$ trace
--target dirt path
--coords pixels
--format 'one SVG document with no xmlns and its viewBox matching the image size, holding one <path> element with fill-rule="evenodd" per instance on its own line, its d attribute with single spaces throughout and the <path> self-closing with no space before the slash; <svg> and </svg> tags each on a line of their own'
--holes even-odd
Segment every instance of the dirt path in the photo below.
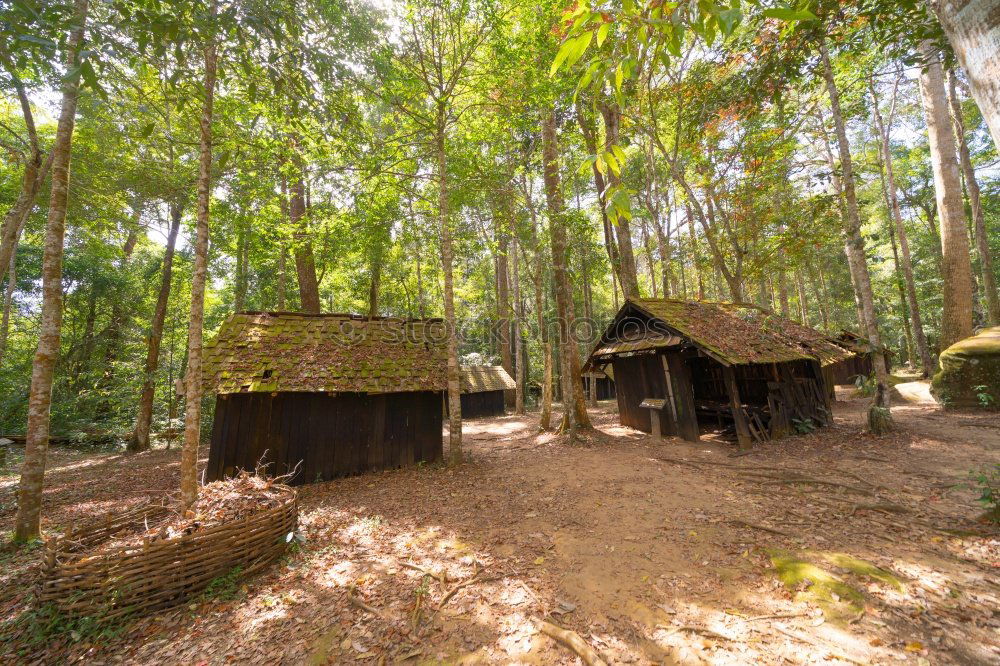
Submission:
<svg viewBox="0 0 1000 666">
<path fill-rule="evenodd" d="M 532 418 L 507 417 L 468 422 L 465 429 L 470 461 L 457 471 L 431 466 L 362 476 L 301 488 L 304 547 L 279 566 L 222 596 L 135 623 L 118 635 L 94 643 L 51 640 L 21 655 L 47 661 L 83 656 L 90 663 L 377 663 L 412 659 L 414 663 L 575 663 L 575 655 L 536 631 L 533 619 L 544 618 L 577 632 L 610 663 L 995 663 L 1000 657 L 1000 539 L 943 532 L 977 527 L 971 492 L 953 487 L 974 467 L 1000 459 L 1000 416 L 945 415 L 927 404 L 894 408 L 901 432 L 876 441 L 860 432 L 862 402 L 838 403 L 835 427 L 762 447 L 749 456 L 732 458 L 726 443 L 655 442 L 643 434 L 617 425 L 611 403 L 592 411 L 598 431 L 582 445 L 568 446 L 552 433 L 537 434 Z M 54 525 L 176 483 L 176 453 L 156 452 L 133 458 L 60 453 L 54 460 L 46 513 Z M 24 609 L 27 558 L 7 554 L 0 603 L 7 619 Z M 0 476 L 0 520 L 9 521 L 11 480 Z"/>
</svg>

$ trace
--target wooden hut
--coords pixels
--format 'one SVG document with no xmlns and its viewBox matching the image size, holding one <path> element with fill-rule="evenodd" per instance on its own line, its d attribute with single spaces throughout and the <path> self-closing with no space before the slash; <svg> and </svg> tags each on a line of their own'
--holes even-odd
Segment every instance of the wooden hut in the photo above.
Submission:
<svg viewBox="0 0 1000 666">
<path fill-rule="evenodd" d="M 505 414 L 505 391 L 510 391 L 516 389 L 516 384 L 507 371 L 501 366 L 462 366 L 462 392 L 460 397 L 462 414 L 463 418 L 497 416 Z"/>
<path fill-rule="evenodd" d="M 213 481 L 264 463 L 269 473 L 278 475 L 297 470 L 292 483 L 309 483 L 370 470 L 393 468 L 418 462 L 439 460 L 442 454 L 442 395 L 446 387 L 446 330 L 441 320 L 406 320 L 334 314 L 314 315 L 295 313 L 240 313 L 230 316 L 204 350 L 203 374 L 206 390 L 217 394 L 206 478 Z"/>
<path fill-rule="evenodd" d="M 663 299 L 629 299 L 603 334 L 585 364 L 584 371 L 602 370 L 614 377 L 621 423 L 650 433 L 657 423 L 662 434 L 697 441 L 703 430 L 718 429 L 734 431 L 741 446 L 783 436 L 800 428 L 828 425 L 831 420 L 830 401 L 815 345 L 832 353 L 838 346 L 808 342 L 801 333 L 793 335 L 789 320 L 780 320 L 752 306 Z"/>
<path fill-rule="evenodd" d="M 835 342 L 852 353 L 848 358 L 828 366 L 824 367 L 828 382 L 834 385 L 854 384 L 857 377 L 870 377 L 874 372 L 874 360 L 876 353 L 874 345 L 868 340 L 853 332 L 843 329 L 834 339 Z M 881 350 L 888 360 L 890 352 L 884 346 Z"/>
<path fill-rule="evenodd" d="M 582 386 L 588 399 L 599 400 L 610 400 L 616 397 L 614 380 L 601 371 L 582 373 Z"/>
</svg>

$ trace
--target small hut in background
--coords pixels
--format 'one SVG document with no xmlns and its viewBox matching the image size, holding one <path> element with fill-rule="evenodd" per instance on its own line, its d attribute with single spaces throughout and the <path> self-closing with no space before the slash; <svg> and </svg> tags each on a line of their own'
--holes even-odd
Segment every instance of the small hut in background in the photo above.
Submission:
<svg viewBox="0 0 1000 666">
<path fill-rule="evenodd" d="M 735 433 L 741 446 L 784 436 L 800 428 L 824 426 L 831 422 L 830 400 L 820 365 L 820 356 L 813 344 L 833 353 L 836 345 L 821 344 L 810 335 L 793 334 L 793 328 L 752 306 L 663 299 L 629 299 L 603 334 L 585 364 L 584 371 L 602 370 L 614 377 L 621 423 L 650 433 L 657 422 L 662 433 L 697 442 L 702 431 L 719 429 Z"/>
<path fill-rule="evenodd" d="M 407 320 L 335 314 L 322 315 L 254 312 L 232 314 L 204 349 L 203 374 L 206 391 L 217 394 L 206 478 L 214 481 L 263 463 L 271 474 L 279 475 L 298 470 L 291 483 L 309 483 L 370 470 L 389 469 L 442 457 L 442 395 L 446 387 L 446 330 L 441 320 Z"/>
<path fill-rule="evenodd" d="M 593 372 L 582 373 L 582 384 L 586 395 L 588 399 L 597 400 L 610 400 L 616 397 L 614 380 L 602 371 L 591 371 Z M 609 366 L 606 370 L 610 370 Z"/>
<path fill-rule="evenodd" d="M 460 397 L 462 414 L 463 418 L 498 416 L 505 414 L 505 391 L 510 391 L 516 389 L 516 384 L 507 371 L 501 366 L 462 366 L 462 392 Z"/>
<path fill-rule="evenodd" d="M 870 377 L 874 372 L 874 364 L 877 351 L 874 345 L 867 339 L 853 332 L 843 329 L 833 340 L 839 345 L 851 352 L 851 356 L 848 358 L 824 368 L 827 375 L 827 381 L 833 385 L 855 384 L 857 377 Z M 891 352 L 887 348 L 883 347 L 880 352 L 885 355 L 886 361 L 890 361 Z"/>
</svg>

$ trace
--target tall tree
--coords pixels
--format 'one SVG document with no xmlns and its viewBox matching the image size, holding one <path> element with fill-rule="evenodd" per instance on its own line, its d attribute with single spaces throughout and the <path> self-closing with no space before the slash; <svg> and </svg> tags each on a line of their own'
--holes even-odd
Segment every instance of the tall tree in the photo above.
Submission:
<svg viewBox="0 0 1000 666">
<path fill-rule="evenodd" d="M 840 103 L 840 98 L 824 36 L 820 46 L 822 72 L 829 97 L 840 156 L 841 174 L 846 213 L 843 221 L 844 227 L 845 249 L 866 335 L 876 351 L 875 374 L 879 387 L 869 415 L 869 423 L 878 431 L 891 428 L 891 418 L 888 408 L 888 375 L 885 358 L 881 355 L 882 343 L 875 311 L 874 297 L 866 259 L 856 192 L 856 186 L 850 147 L 847 137 L 846 126 Z"/>
<path fill-rule="evenodd" d="M 875 128 L 880 140 L 880 149 L 885 180 L 885 190 L 889 211 L 899 243 L 899 252 L 900 264 L 903 274 L 907 308 L 915 346 L 919 356 L 923 373 L 928 376 L 934 372 L 934 367 L 922 322 L 922 318 L 918 301 L 908 238 L 899 203 L 896 180 L 890 143 L 890 136 L 900 80 L 898 77 L 894 83 L 887 121 L 881 114 L 875 88 L 874 78 L 870 80 L 870 88 L 873 99 L 873 112 L 875 123 Z"/>
<path fill-rule="evenodd" d="M 197 464 L 201 427 L 202 371 L 202 354 L 205 290 L 206 284 L 210 226 L 210 207 L 212 180 L 213 142 L 212 128 L 218 61 L 218 35 L 209 34 L 203 50 L 204 68 L 202 89 L 203 103 L 200 117 L 199 166 L 197 181 L 196 236 L 194 246 L 194 265 L 192 277 L 188 338 L 187 369 L 185 379 L 185 425 L 180 470 L 182 506 L 187 507 L 194 503 L 198 496 Z M 214 30 L 218 7 L 217 0 L 211 0 L 208 19 L 209 30 Z"/>
<path fill-rule="evenodd" d="M 575 437 L 578 429 L 591 427 L 582 390 L 579 353 L 574 335 L 573 324 L 575 320 L 572 293 L 568 273 L 567 240 L 566 221 L 559 172 L 559 153 L 554 107 L 542 112 L 543 171 L 550 228 L 552 265 L 557 309 L 558 328 L 560 335 L 560 371 L 564 414 L 563 424 L 571 439 Z"/>
<path fill-rule="evenodd" d="M 940 218 L 939 230 L 941 239 L 943 288 L 944 294 L 941 327 L 941 349 L 972 335 L 973 330 L 973 292 L 970 249 L 962 200 L 962 191 L 955 139 L 951 126 L 943 72 L 939 54 L 930 41 L 925 41 L 920 44 L 921 66 L 920 87 L 928 135 L 937 206 Z"/>
<path fill-rule="evenodd" d="M 948 73 L 948 94 L 956 140 L 959 150 L 960 164 L 964 180 L 972 215 L 972 224 L 977 252 L 979 259 L 984 303 L 985 301 L 988 321 L 991 325 L 1000 325 L 1000 301 L 986 226 L 984 211 L 981 198 L 981 192 L 973 164 L 967 139 L 961 101 L 958 95 L 956 73 L 952 68 Z"/>
<path fill-rule="evenodd" d="M 154 312 L 147 341 L 147 351 L 143 377 L 143 381 L 135 427 L 128 443 L 128 450 L 134 452 L 149 450 L 150 435 L 155 389 L 155 376 L 159 363 L 159 356 L 171 287 L 173 259 L 182 216 L 181 206 L 177 203 L 170 203 L 170 223 L 161 271 L 161 280 Z"/>
<path fill-rule="evenodd" d="M 1000 15 L 995 0 L 929 0 L 930 5 L 936 14 L 960 63 L 969 76 L 971 91 L 981 110 L 996 147 L 1000 151 L 1000 49 L 996 48 L 1000 30 Z"/>
<path fill-rule="evenodd" d="M 14 539 L 22 543 L 40 535 L 41 505 L 49 435 L 53 374 L 60 347 L 62 315 L 62 274 L 66 212 L 69 198 L 71 151 L 81 79 L 81 56 L 89 9 L 88 0 L 74 0 L 72 25 L 66 45 L 65 74 L 62 78 L 62 99 L 55 141 L 52 150 L 52 180 L 45 236 L 42 269 L 42 309 L 38 345 L 33 361 L 25 451 L 18 493 L 18 507 L 15 519 Z"/>
<path fill-rule="evenodd" d="M 5 215 L 0 231 L 0 266 L 6 267 L 11 264 L 13 256 L 28 217 L 51 167 L 55 152 L 50 151 L 47 156 L 40 143 L 31 103 L 24 85 L 18 74 L 18 69 L 4 42 L 0 44 L 0 64 L 10 78 L 20 106 L 27 136 L 27 154 L 23 156 L 24 170 L 21 179 L 21 186 L 17 198 Z"/>
<path fill-rule="evenodd" d="M 320 298 L 310 228 L 310 222 L 307 210 L 304 166 L 296 143 L 295 147 L 296 153 L 289 195 L 289 217 L 294 230 L 294 256 L 298 281 L 301 308 L 306 313 L 319 314 L 321 310 Z"/>
</svg>

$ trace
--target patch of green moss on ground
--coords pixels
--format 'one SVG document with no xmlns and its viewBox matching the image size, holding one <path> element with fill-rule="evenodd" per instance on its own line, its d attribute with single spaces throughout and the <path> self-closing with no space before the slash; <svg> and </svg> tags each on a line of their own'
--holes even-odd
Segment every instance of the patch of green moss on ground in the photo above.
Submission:
<svg viewBox="0 0 1000 666">
<path fill-rule="evenodd" d="M 906 591 L 903 583 L 891 573 L 866 561 L 843 553 L 827 552 L 809 552 L 801 554 L 794 554 L 779 550 L 769 550 L 768 554 L 773 567 L 772 572 L 791 591 L 796 593 L 795 600 L 815 604 L 823 610 L 827 620 L 836 623 L 843 623 L 857 616 L 864 609 L 864 596 L 862 592 L 844 581 L 842 577 L 822 567 L 820 563 L 828 564 L 857 576 L 885 584 L 901 592 Z"/>
<path fill-rule="evenodd" d="M 853 574 L 862 577 L 869 578 L 887 585 L 902 593 L 906 593 L 906 587 L 897 577 L 887 570 L 879 568 L 871 563 L 844 553 L 820 553 L 819 555 L 826 561 L 832 565 L 849 571 Z"/>
<path fill-rule="evenodd" d="M 834 622 L 843 622 L 855 616 L 863 610 L 864 598 L 861 592 L 847 584 L 836 575 L 808 561 L 790 553 L 772 550 L 769 554 L 774 573 L 790 591 L 795 592 L 795 600 L 814 604 L 822 608 L 827 619 Z"/>
</svg>

